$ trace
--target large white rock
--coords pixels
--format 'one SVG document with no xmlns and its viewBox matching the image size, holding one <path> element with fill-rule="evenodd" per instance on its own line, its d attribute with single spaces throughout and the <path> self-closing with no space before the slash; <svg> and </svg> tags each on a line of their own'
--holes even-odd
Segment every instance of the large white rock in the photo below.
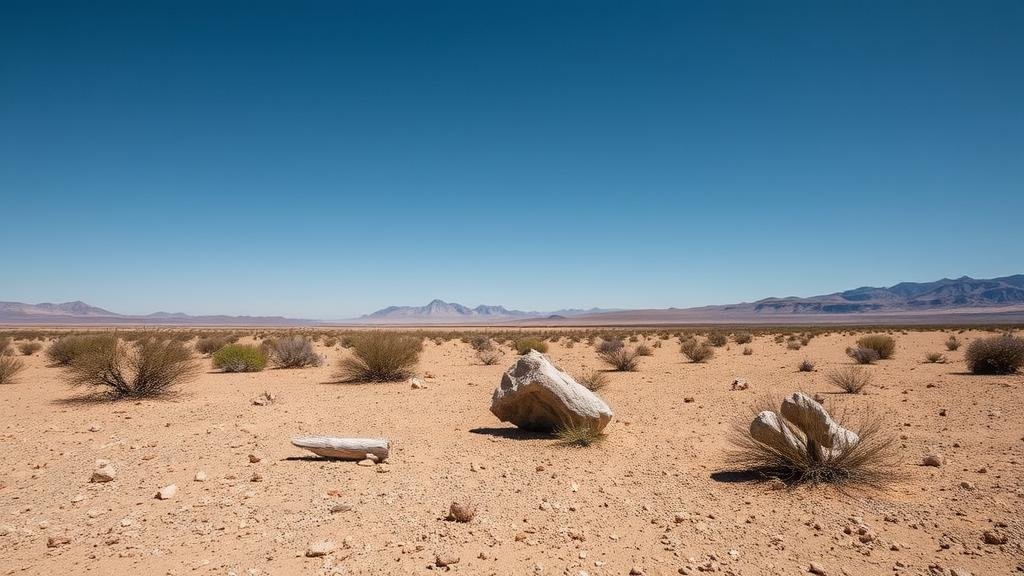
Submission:
<svg viewBox="0 0 1024 576">
<path fill-rule="evenodd" d="M 506 371 L 492 397 L 491 412 L 501 420 L 528 430 L 551 431 L 568 424 L 585 424 L 602 431 L 614 414 L 603 400 L 569 376 L 555 368 L 544 355 L 534 350 L 518 358 L 514 365 Z"/>
<path fill-rule="evenodd" d="M 779 418 L 773 411 L 761 411 L 751 423 L 749 431 L 751 437 L 783 454 L 802 451 L 804 447 L 802 443 Z"/>
<path fill-rule="evenodd" d="M 784 418 L 798 427 L 808 439 L 812 440 L 824 448 L 841 450 L 854 445 L 860 440 L 857 434 L 837 424 L 831 417 L 823 406 L 805 394 L 797 392 L 784 399 L 781 406 L 781 413 Z"/>
<path fill-rule="evenodd" d="M 382 438 L 351 438 L 318 436 L 319 437 L 298 437 L 292 438 L 292 444 L 310 451 L 318 455 L 329 458 L 360 461 L 366 459 L 371 454 L 380 461 L 386 460 L 389 454 L 389 440 Z"/>
</svg>

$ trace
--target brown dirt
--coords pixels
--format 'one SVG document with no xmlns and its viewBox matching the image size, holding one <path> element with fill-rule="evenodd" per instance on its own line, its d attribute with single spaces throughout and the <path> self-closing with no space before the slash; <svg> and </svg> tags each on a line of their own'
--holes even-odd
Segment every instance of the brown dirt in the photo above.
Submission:
<svg viewBox="0 0 1024 576">
<path fill-rule="evenodd" d="M 630 574 L 674 574 L 702 567 L 728 575 L 801 574 L 815 561 L 831 574 L 948 574 L 953 567 L 984 575 L 1024 571 L 1024 410 L 1020 410 L 1024 375 L 979 377 L 964 374 L 963 351 L 945 352 L 942 332 L 899 333 L 896 358 L 867 368 L 876 375 L 865 395 L 834 395 L 823 372 L 849 361 L 843 352 L 855 335 L 816 336 L 804 350 L 788 350 L 765 335 L 755 338 L 749 357 L 735 343 L 704 365 L 685 363 L 673 338 L 641 361 L 640 372 L 611 374 L 611 383 L 599 393 L 616 412 L 605 442 L 589 448 L 567 448 L 546 437 L 522 434 L 495 419 L 488 410 L 490 394 L 514 356 L 508 349 L 498 366 L 481 366 L 465 343 L 427 343 L 417 371 L 429 388 L 415 391 L 406 383 L 351 385 L 330 383 L 335 362 L 346 352 L 335 347 L 322 368 L 225 375 L 207 370 L 169 401 L 79 402 L 40 354 L 25 359 L 29 367 L 16 383 L 0 387 L 0 568 L 6 574 L 320 574 L 324 573 L 429 574 L 438 556 L 459 560 L 449 569 L 466 574 Z M 901 435 L 902 481 L 885 492 L 840 492 L 827 487 L 790 489 L 728 473 L 726 436 L 735 416 L 765 392 L 783 395 L 798 390 L 823 394 L 838 407 L 874 406 L 890 415 L 891 429 Z M 388 436 L 395 444 L 387 469 L 314 459 L 288 442 L 291 435 L 320 434 Z M 570 349 L 554 343 L 548 354 L 559 367 L 576 374 L 601 366 L 592 347 L 580 343 Z M 445 520 L 452 499 L 478 506 L 474 520 L 465 524 Z M 112 460 L 118 476 L 110 483 L 89 483 L 95 459 Z M 323 557 L 305 557 L 306 548 L 317 540 L 334 540 L 337 548 Z M 843 530 L 861 521 L 877 538 L 866 544 Z M 920 466 L 921 458 L 934 448 L 947 458 L 940 468 Z M 278 396 L 276 404 L 258 407 L 250 401 L 265 390 Z M 1009 538 L 1004 545 L 984 543 L 984 531 L 995 530 Z M 179 491 L 169 500 L 153 499 L 160 487 L 174 483 Z M 947 353 L 949 364 L 922 363 L 928 351 Z M 816 372 L 797 373 L 796 364 L 805 357 L 818 361 Z M 750 390 L 730 391 L 735 376 L 749 380 Z M 210 477 L 205 483 L 192 480 L 200 469 Z M 349 511 L 330 512 L 338 504 L 352 505 Z"/>
</svg>

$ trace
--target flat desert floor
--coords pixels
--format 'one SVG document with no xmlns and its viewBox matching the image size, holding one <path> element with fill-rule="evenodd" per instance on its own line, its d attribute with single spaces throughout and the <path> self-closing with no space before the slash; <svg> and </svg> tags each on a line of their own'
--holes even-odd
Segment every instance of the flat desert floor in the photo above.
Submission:
<svg viewBox="0 0 1024 576">
<path fill-rule="evenodd" d="M 351 385 L 331 383 L 336 362 L 348 351 L 316 345 L 327 358 L 323 367 L 244 374 L 217 374 L 203 358 L 204 372 L 171 400 L 82 403 L 40 353 L 25 359 L 29 367 L 14 384 L 0 386 L 0 574 L 429 574 L 445 570 L 466 574 L 807 574 L 812 562 L 828 575 L 1010 574 L 1024 572 L 1024 376 L 966 375 L 962 351 L 945 351 L 946 332 L 897 333 L 896 358 L 867 367 L 875 376 L 865 395 L 838 394 L 825 380 L 828 369 L 851 363 L 843 352 L 857 337 L 838 333 L 815 337 L 803 350 L 789 350 L 768 336 L 758 336 L 745 357 L 740 344 L 718 349 L 708 364 L 688 364 L 673 337 L 642 362 L 638 373 L 609 373 L 611 383 L 599 393 L 616 412 L 603 443 L 587 448 L 562 447 L 554 439 L 518 433 L 489 413 L 490 395 L 515 356 L 507 347 L 499 365 L 481 366 L 468 344 L 426 342 L 417 370 L 427 389 L 412 389 L 408 382 Z M 830 407 L 873 407 L 884 412 L 899 441 L 902 479 L 883 492 L 843 492 L 827 487 L 791 488 L 728 474 L 727 438 L 734 419 L 766 391 L 781 397 L 797 390 L 825 396 Z M 386 467 L 316 459 L 289 443 L 292 436 L 308 434 L 386 436 L 394 444 Z M 602 367 L 593 348 L 582 341 L 571 348 L 552 343 L 548 355 L 558 367 L 574 374 Z M 444 520 L 452 499 L 476 503 L 477 517 L 468 525 Z M 96 459 L 110 459 L 118 471 L 112 483 L 89 483 Z M 337 547 L 324 557 L 306 557 L 310 543 L 331 539 Z M 942 467 L 922 467 L 922 457 L 935 450 L 946 458 Z M 177 484 L 177 494 L 167 501 L 153 498 L 161 486 Z M 796 364 L 805 357 L 817 361 L 816 372 L 797 373 Z M 923 363 L 926 352 L 946 352 L 948 364 Z M 278 397 L 272 405 L 256 406 L 251 400 L 266 391 Z M 1004 545 L 985 542 L 986 530 L 1006 536 Z M 748 380 L 748 390 L 730 390 L 734 377 Z M 966 343 L 984 333 L 969 331 L 960 336 Z"/>
</svg>

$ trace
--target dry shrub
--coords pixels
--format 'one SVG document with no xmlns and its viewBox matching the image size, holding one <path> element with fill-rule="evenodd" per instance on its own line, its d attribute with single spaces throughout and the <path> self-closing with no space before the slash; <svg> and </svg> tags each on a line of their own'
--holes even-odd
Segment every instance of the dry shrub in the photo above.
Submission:
<svg viewBox="0 0 1024 576">
<path fill-rule="evenodd" d="M 858 393 L 871 382 L 872 376 L 870 372 L 858 366 L 845 366 L 828 372 L 827 377 L 829 382 L 848 393 Z"/>
<path fill-rule="evenodd" d="M 878 353 L 878 358 L 883 360 L 892 358 L 895 350 L 895 340 L 890 336 L 879 334 L 874 334 L 861 337 L 856 342 L 859 347 L 873 350 Z"/>
<path fill-rule="evenodd" d="M 18 345 L 18 349 L 21 354 L 28 356 L 33 354 L 37 352 L 43 348 L 43 344 L 39 342 L 33 341 L 23 342 Z"/>
<path fill-rule="evenodd" d="M 800 350 L 803 346 L 800 341 L 796 340 L 791 340 L 787 342 L 787 349 L 792 350 Z"/>
<path fill-rule="evenodd" d="M 359 334 L 353 337 L 351 341 L 352 355 L 344 358 L 340 361 L 337 376 L 342 382 L 382 382 L 403 380 L 411 376 L 422 348 L 422 339 L 413 336 L 376 331 Z"/>
<path fill-rule="evenodd" d="M 81 335 L 73 335 L 59 338 L 52 343 L 47 349 L 45 353 L 46 357 L 54 364 L 58 366 L 68 366 L 80 354 L 88 349 L 90 345 L 96 343 L 95 336 Z"/>
<path fill-rule="evenodd" d="M 477 350 L 476 357 L 483 365 L 494 365 L 498 363 L 502 357 L 502 354 L 497 350 L 491 349 Z"/>
<path fill-rule="evenodd" d="M 965 357 L 969 371 L 975 374 L 994 374 L 998 375 L 1015 373 L 1024 363 L 1024 339 L 1007 334 L 974 340 L 967 346 Z"/>
<path fill-rule="evenodd" d="M 482 351 L 489 351 L 494 349 L 494 344 L 489 336 L 482 334 L 476 334 L 468 339 L 468 342 L 473 349 L 479 352 Z"/>
<path fill-rule="evenodd" d="M 738 332 L 733 335 L 734 342 L 738 344 L 746 344 L 751 343 L 753 339 L 753 335 L 748 332 Z"/>
<path fill-rule="evenodd" d="M 267 363 L 267 356 L 261 348 L 253 345 L 230 344 L 223 347 L 214 353 L 212 359 L 212 364 L 215 369 L 219 369 L 225 372 L 255 372 L 263 370 Z"/>
<path fill-rule="evenodd" d="M 607 363 L 617 371 L 625 371 L 629 372 L 636 371 L 639 366 L 639 356 L 637 352 L 624 347 L 620 347 L 607 351 L 598 353 L 601 360 Z"/>
<path fill-rule="evenodd" d="M 653 351 L 650 346 L 645 344 L 641 344 L 636 347 L 635 351 L 637 356 L 644 357 L 648 357 L 653 356 Z"/>
<path fill-rule="evenodd" d="M 4 355 L 8 354 L 9 348 L 11 344 L 11 337 L 2 337 L 0 340 L 0 355 Z"/>
<path fill-rule="evenodd" d="M 713 357 L 714 353 L 713 349 L 705 343 L 698 342 L 695 338 L 684 341 L 681 345 L 680 350 L 692 363 L 701 363 L 705 362 Z"/>
<path fill-rule="evenodd" d="M 743 355 L 752 355 L 753 353 L 753 349 L 748 346 L 744 348 L 742 352 Z"/>
<path fill-rule="evenodd" d="M 559 444 L 564 446 L 587 447 L 594 445 L 603 441 L 606 437 L 598 428 L 587 422 L 574 422 L 564 424 L 555 430 L 554 434 L 559 440 Z"/>
<path fill-rule="evenodd" d="M 13 383 L 18 374 L 25 369 L 24 363 L 19 359 L 7 356 L 0 356 L 0 385 Z"/>
<path fill-rule="evenodd" d="M 546 353 L 548 349 L 548 344 L 541 339 L 534 337 L 523 337 L 514 341 L 514 346 L 519 355 L 527 354 L 531 349 L 541 353 Z"/>
<path fill-rule="evenodd" d="M 600 354 L 612 352 L 623 349 L 625 345 L 621 339 L 607 339 L 599 342 L 595 347 L 596 351 Z"/>
<path fill-rule="evenodd" d="M 858 435 L 859 441 L 851 446 L 820 451 L 812 447 L 808 450 L 808 439 L 801 430 L 780 416 L 780 420 L 798 441 L 799 449 L 780 450 L 757 441 L 750 434 L 750 421 L 763 410 L 778 412 L 779 403 L 769 396 L 752 405 L 750 414 L 735 421 L 730 439 L 733 448 L 727 457 L 734 468 L 777 478 L 792 484 L 836 484 L 848 487 L 884 488 L 901 477 L 898 473 L 899 458 L 896 436 L 887 429 L 885 416 L 868 409 L 856 414 L 832 414 L 833 420 Z"/>
<path fill-rule="evenodd" d="M 177 385 L 195 376 L 199 370 L 189 351 L 180 341 L 148 339 L 129 343 L 121 341 L 114 335 L 89 336 L 89 341 L 68 367 L 66 378 L 70 385 L 100 388 L 108 395 L 114 398 L 137 398 L 156 397 L 169 393 Z"/>
<path fill-rule="evenodd" d="M 946 363 L 946 358 L 944 354 L 937 352 L 926 353 L 925 359 L 927 363 Z"/>
<path fill-rule="evenodd" d="M 948 339 L 945 341 L 945 345 L 948 351 L 955 351 L 959 349 L 961 345 L 961 341 L 954 335 L 950 335 Z"/>
<path fill-rule="evenodd" d="M 880 359 L 877 351 L 871 348 L 857 347 L 846 348 L 846 352 L 857 364 L 873 364 Z"/>
<path fill-rule="evenodd" d="M 610 383 L 610 379 L 603 371 L 595 370 L 584 375 L 576 377 L 576 381 L 591 391 L 598 391 L 606 386 Z"/>
<path fill-rule="evenodd" d="M 322 364 L 323 358 L 315 352 L 312 341 L 302 336 L 291 336 L 264 341 L 263 346 L 271 363 L 278 368 L 291 368 L 316 367 Z"/>
<path fill-rule="evenodd" d="M 815 366 L 815 362 L 808 359 L 803 359 L 798 365 L 798 371 L 803 372 L 810 372 L 814 370 Z"/>
<path fill-rule="evenodd" d="M 712 332 L 707 335 L 706 339 L 706 343 L 711 346 L 717 347 L 721 347 L 726 345 L 728 341 L 727 336 L 722 333 Z"/>
<path fill-rule="evenodd" d="M 194 347 L 199 354 L 210 355 L 218 350 L 228 344 L 227 338 L 219 336 L 202 337 L 197 341 Z"/>
</svg>

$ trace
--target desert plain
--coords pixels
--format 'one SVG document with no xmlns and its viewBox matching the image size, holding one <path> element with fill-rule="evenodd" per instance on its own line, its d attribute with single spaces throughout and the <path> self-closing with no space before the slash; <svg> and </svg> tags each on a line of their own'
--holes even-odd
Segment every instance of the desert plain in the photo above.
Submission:
<svg viewBox="0 0 1024 576">
<path fill-rule="evenodd" d="M 340 384 L 332 376 L 345 348 L 315 343 L 325 361 L 321 367 L 224 374 L 212 369 L 209 358 L 196 354 L 201 373 L 167 399 L 106 401 L 84 398 L 40 352 L 22 357 L 27 367 L 14 383 L 0 386 L 0 574 L 435 574 L 669 575 L 674 574 L 777 575 L 1000 575 L 1024 572 L 1024 375 L 979 376 L 966 373 L 962 349 L 948 352 L 942 343 L 955 331 L 964 342 L 992 334 L 978 330 L 894 330 L 895 358 L 865 367 L 874 377 L 862 394 L 844 394 L 826 381 L 828 370 L 852 363 L 844 351 L 861 334 L 831 326 L 795 351 L 760 329 L 750 344 L 719 347 L 707 363 L 691 363 L 680 353 L 678 340 L 638 330 L 640 344 L 662 342 L 635 372 L 608 372 L 609 383 L 598 392 L 615 413 L 602 442 L 586 447 L 566 446 L 550 436 L 520 431 L 489 413 L 491 394 L 517 354 L 505 344 L 498 364 L 483 366 L 468 343 L 427 337 L 415 371 L 423 389 L 408 383 Z M 828 408 L 875 409 L 897 437 L 898 462 L 885 488 L 796 486 L 736 471 L 729 458 L 731 427 L 764 394 L 783 396 L 798 391 L 823 397 Z M 294 435 L 384 436 L 393 443 L 390 458 L 377 466 L 321 459 L 289 443 Z M 584 338 L 570 346 L 566 330 L 546 353 L 556 366 L 572 375 L 607 368 Z M 471 503 L 477 512 L 468 524 L 446 520 L 452 501 Z M 89 482 L 98 459 L 109 460 L 118 472 L 110 482 Z M 172 484 L 178 489 L 169 499 L 156 499 L 157 491 Z M 942 352 L 946 363 L 924 362 L 928 352 Z M 814 372 L 796 371 L 804 358 L 815 361 Z M 941 466 L 922 465 L 928 454 L 942 456 Z M 746 390 L 732 390 L 736 378 L 747 380 Z M 274 402 L 253 402 L 266 393 Z"/>
</svg>

